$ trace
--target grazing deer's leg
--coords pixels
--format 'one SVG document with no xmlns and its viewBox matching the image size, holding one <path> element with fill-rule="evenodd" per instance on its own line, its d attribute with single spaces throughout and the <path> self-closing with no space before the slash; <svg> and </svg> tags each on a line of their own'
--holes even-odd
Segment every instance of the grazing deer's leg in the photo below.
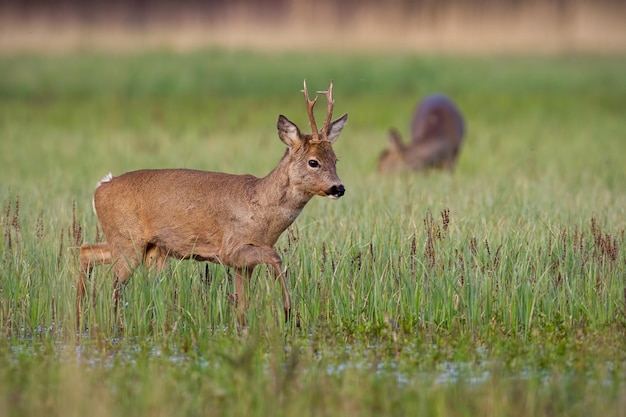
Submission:
<svg viewBox="0 0 626 417">
<path fill-rule="evenodd" d="M 235 252 L 231 258 L 238 265 L 244 265 L 249 272 L 249 277 L 253 267 L 260 264 L 267 264 L 272 266 L 272 272 L 275 279 L 280 279 L 282 291 L 283 304 L 285 315 L 285 320 L 289 320 L 291 308 L 291 300 L 286 280 L 285 275 L 282 271 L 282 262 L 280 257 L 276 251 L 272 248 L 249 245 L 244 245 Z"/>
<path fill-rule="evenodd" d="M 445 165 L 448 170 L 453 171 L 455 167 L 457 159 L 458 159 L 459 148 L 458 147 L 454 149 L 448 157 Z"/>
</svg>

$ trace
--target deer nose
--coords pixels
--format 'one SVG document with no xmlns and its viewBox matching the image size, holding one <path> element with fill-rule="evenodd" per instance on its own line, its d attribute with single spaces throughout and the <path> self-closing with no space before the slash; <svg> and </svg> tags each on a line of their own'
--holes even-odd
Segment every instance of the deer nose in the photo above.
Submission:
<svg viewBox="0 0 626 417">
<path fill-rule="evenodd" d="M 338 198 L 344 195 L 345 193 L 345 188 L 342 184 L 338 185 L 333 185 L 328 194 L 336 198 Z"/>
</svg>

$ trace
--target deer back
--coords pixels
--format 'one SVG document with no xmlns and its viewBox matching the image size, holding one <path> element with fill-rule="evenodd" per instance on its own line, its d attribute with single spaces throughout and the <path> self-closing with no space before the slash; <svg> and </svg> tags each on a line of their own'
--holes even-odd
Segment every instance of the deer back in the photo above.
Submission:
<svg viewBox="0 0 626 417">
<path fill-rule="evenodd" d="M 435 140 L 445 140 L 451 147 L 456 148 L 460 147 L 464 134 L 464 121 L 460 111 L 455 103 L 449 98 L 442 94 L 431 94 L 420 101 L 414 113 L 411 123 L 411 129 L 412 143 L 420 143 Z"/>
</svg>

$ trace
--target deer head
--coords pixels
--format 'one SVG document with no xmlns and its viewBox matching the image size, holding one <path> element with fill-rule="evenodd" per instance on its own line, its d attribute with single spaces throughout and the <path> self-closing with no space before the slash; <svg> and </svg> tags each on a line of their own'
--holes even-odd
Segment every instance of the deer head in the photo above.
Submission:
<svg viewBox="0 0 626 417">
<path fill-rule="evenodd" d="M 310 100 L 305 80 L 304 87 L 302 91 L 305 97 L 312 134 L 303 134 L 297 126 L 283 115 L 279 116 L 277 124 L 280 139 L 287 147 L 289 178 L 295 182 L 300 190 L 311 195 L 318 195 L 336 199 L 344 195 L 345 189 L 336 172 L 336 165 L 337 159 L 332 147 L 343 129 L 347 120 L 347 114 L 331 122 L 334 102 L 332 95 L 333 82 L 331 81 L 328 91 L 317 91 L 327 96 L 328 102 L 327 112 L 323 127 L 318 130 L 313 110 L 318 97 Z"/>
</svg>

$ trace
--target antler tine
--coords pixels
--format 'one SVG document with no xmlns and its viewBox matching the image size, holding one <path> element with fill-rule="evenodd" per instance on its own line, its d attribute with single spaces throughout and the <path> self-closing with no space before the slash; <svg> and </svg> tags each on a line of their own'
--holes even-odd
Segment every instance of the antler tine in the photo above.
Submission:
<svg viewBox="0 0 626 417">
<path fill-rule="evenodd" d="M 328 103 L 327 113 L 324 124 L 322 128 L 322 135 L 325 140 L 327 136 L 327 130 L 330 122 L 332 118 L 332 113 L 334 105 L 334 101 L 332 97 L 333 82 L 331 79 L 329 89 L 325 91 L 317 91 L 317 93 L 326 95 Z"/>
<path fill-rule="evenodd" d="M 307 111 L 312 131 L 312 136 L 313 140 L 319 140 L 319 135 L 314 115 L 313 108 L 317 100 L 317 94 L 313 100 L 309 99 L 308 91 L 306 85 L 306 80 L 304 80 L 304 88 L 300 91 L 304 94 L 306 101 L 307 107 Z"/>
</svg>

